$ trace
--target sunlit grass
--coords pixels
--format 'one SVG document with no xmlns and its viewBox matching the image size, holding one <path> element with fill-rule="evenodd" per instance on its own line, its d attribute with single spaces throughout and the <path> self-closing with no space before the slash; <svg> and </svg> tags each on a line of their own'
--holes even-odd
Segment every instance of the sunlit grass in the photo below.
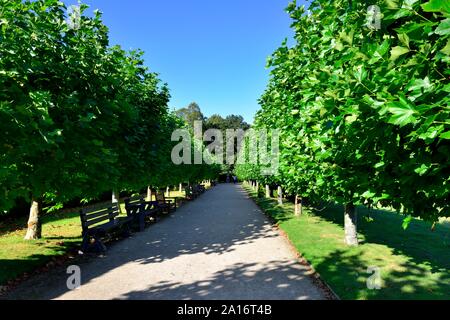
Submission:
<svg viewBox="0 0 450 320">
<path fill-rule="evenodd" d="M 331 206 L 321 212 L 314 212 L 310 209 L 306 209 L 302 217 L 294 217 L 294 204 L 286 202 L 281 206 L 273 199 L 258 198 L 250 188 L 245 187 L 260 207 L 268 214 L 274 218 L 296 248 L 338 295 L 341 299 L 450 299 L 450 240 L 448 227 L 440 224 L 432 232 L 430 223 L 414 220 L 406 231 L 402 229 L 402 217 L 396 213 L 378 210 L 370 211 L 359 207 L 359 239 L 361 243 L 358 247 L 349 247 L 344 244 L 343 215 L 343 208 L 339 206 Z M 368 267 L 380 267 L 382 286 L 380 290 L 367 289 Z"/>
<path fill-rule="evenodd" d="M 0 285 L 3 285 L 9 281 L 14 279 L 26 272 L 29 272 L 38 267 L 44 265 L 54 257 L 64 255 L 71 248 L 77 245 L 81 242 L 81 228 L 80 219 L 78 213 L 63 214 L 47 215 L 43 217 L 43 224 L 42 228 L 43 238 L 39 240 L 31 241 L 25 241 L 26 228 L 22 227 L 26 225 L 26 219 L 20 219 L 10 224 L 3 223 L 0 229 Z"/>
<path fill-rule="evenodd" d="M 0 222 L 0 286 L 5 285 L 8 281 L 13 280 L 25 273 L 30 272 L 52 260 L 52 258 L 66 254 L 72 248 L 77 248 L 81 242 L 81 226 L 79 212 L 68 212 L 70 213 L 48 214 L 44 215 L 42 219 L 42 239 L 34 241 L 26 241 L 23 239 L 26 233 L 26 217 L 6 222 Z M 185 192 L 177 190 L 170 192 L 170 197 L 179 197 L 181 200 L 185 198 Z M 126 215 L 125 205 L 122 201 L 121 205 L 121 215 Z M 206 186 L 210 189 L 210 184 Z"/>
</svg>

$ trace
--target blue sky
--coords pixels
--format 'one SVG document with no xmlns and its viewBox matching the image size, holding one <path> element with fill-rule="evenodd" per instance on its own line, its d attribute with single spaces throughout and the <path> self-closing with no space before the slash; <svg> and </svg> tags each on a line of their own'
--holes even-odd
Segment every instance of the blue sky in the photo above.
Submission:
<svg viewBox="0 0 450 320">
<path fill-rule="evenodd" d="M 90 10 L 98 9 L 103 12 L 104 23 L 110 28 L 110 41 L 112 45 L 119 44 L 125 49 L 143 49 L 146 63 L 151 70 L 160 74 L 160 78 L 169 85 L 172 97 L 169 106 L 174 109 L 184 107 L 193 101 L 197 101 L 206 117 L 216 113 L 223 115 L 240 114 L 250 123 L 259 107 L 257 101 L 267 85 L 269 72 L 265 67 L 267 57 L 280 45 L 284 38 L 293 36 L 290 27 L 291 20 L 284 10 L 290 0 L 128 0 L 83 0 L 90 6 Z M 77 3 L 73 0 L 66 0 L 67 5 Z"/>
</svg>

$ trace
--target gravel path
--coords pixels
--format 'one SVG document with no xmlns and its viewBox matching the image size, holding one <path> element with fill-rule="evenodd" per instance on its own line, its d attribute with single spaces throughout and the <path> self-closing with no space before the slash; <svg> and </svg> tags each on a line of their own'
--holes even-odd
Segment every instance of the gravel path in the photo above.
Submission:
<svg viewBox="0 0 450 320">
<path fill-rule="evenodd" d="M 325 295 L 313 282 L 307 274 L 307 269 L 297 262 L 296 256 L 283 236 L 273 229 L 267 219 L 239 185 L 219 185 L 196 200 L 185 205 L 174 214 L 151 226 L 144 232 L 136 234 L 109 247 L 106 256 L 89 260 L 80 264 L 82 287 L 70 292 L 66 286 L 67 276 L 65 270 L 55 270 L 49 274 L 43 274 L 26 281 L 10 294 L 9 298 L 32 299 L 222 299 L 267 299 L 271 300 L 284 299 L 324 299 Z"/>
</svg>

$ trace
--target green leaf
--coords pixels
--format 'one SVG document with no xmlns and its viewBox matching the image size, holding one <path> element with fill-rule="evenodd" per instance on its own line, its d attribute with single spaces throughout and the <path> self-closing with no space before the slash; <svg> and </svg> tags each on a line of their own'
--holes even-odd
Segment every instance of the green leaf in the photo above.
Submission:
<svg viewBox="0 0 450 320">
<path fill-rule="evenodd" d="M 393 16 L 394 19 L 397 19 L 412 15 L 413 13 L 413 11 L 403 8 L 399 9 Z"/>
<path fill-rule="evenodd" d="M 409 42 L 410 42 L 408 35 L 405 33 L 400 33 L 399 35 L 398 33 L 398 38 L 401 43 L 407 47 L 410 48 Z"/>
<path fill-rule="evenodd" d="M 446 46 L 441 50 L 439 51 L 447 55 L 450 55 L 450 38 L 447 42 Z"/>
<path fill-rule="evenodd" d="M 406 88 L 409 91 L 421 91 L 422 89 L 426 92 L 431 91 L 431 90 L 433 86 L 430 82 L 429 78 L 427 77 L 423 78 L 425 79 L 413 79 L 410 83 Z"/>
<path fill-rule="evenodd" d="M 345 122 L 348 124 L 350 124 L 354 122 L 358 119 L 358 115 L 352 115 L 350 116 L 346 116 L 345 118 Z"/>
<path fill-rule="evenodd" d="M 415 172 L 421 176 L 425 175 L 429 169 L 430 167 L 424 164 L 422 164 L 422 165 L 414 170 Z"/>
<path fill-rule="evenodd" d="M 398 59 L 400 56 L 405 54 L 409 52 L 411 50 L 407 49 L 409 48 L 398 46 L 391 48 L 391 55 L 390 60 L 394 61 Z"/>
<path fill-rule="evenodd" d="M 445 139 L 449 139 L 450 141 L 450 131 L 449 131 L 442 133 L 440 136 L 440 138 Z"/>
<path fill-rule="evenodd" d="M 408 10 L 412 10 L 415 3 L 416 3 L 420 0 L 404 0 L 402 7 L 408 9 Z"/>
<path fill-rule="evenodd" d="M 432 0 L 422 5 L 421 5 L 423 10 L 426 12 L 445 12 L 450 13 L 450 2 L 449 4 L 448 0 Z"/>
<path fill-rule="evenodd" d="M 377 194 L 373 192 L 372 192 L 368 190 L 369 191 L 365 191 L 361 196 L 364 198 L 368 199 L 373 197 Z"/>
<path fill-rule="evenodd" d="M 414 218 L 410 215 L 409 215 L 403 220 L 402 227 L 405 231 L 409 226 L 413 219 Z"/>
<path fill-rule="evenodd" d="M 359 83 L 362 83 L 367 77 L 368 73 L 362 65 L 360 66 L 358 66 L 354 74 L 355 74 L 355 78 L 357 79 Z"/>
<path fill-rule="evenodd" d="M 446 35 L 450 34 L 450 19 L 448 18 L 444 20 L 443 20 L 438 26 L 435 31 L 436 34 L 442 35 Z"/>
<path fill-rule="evenodd" d="M 386 162 L 382 161 L 380 162 L 376 164 L 375 164 L 374 168 L 378 169 L 379 168 L 384 166 L 386 164 L 384 163 Z"/>
<path fill-rule="evenodd" d="M 388 106 L 387 111 L 393 115 L 390 117 L 388 122 L 392 124 L 398 125 L 402 127 L 408 124 L 412 124 L 417 122 L 416 111 L 413 106 L 409 103 L 404 98 L 400 98 L 400 101 L 394 102 L 389 103 Z"/>
</svg>

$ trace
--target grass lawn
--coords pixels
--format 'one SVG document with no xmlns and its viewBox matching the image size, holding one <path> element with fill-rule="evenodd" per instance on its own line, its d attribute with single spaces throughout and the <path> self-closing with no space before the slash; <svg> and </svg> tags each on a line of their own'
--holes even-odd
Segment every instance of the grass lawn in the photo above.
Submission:
<svg viewBox="0 0 450 320">
<path fill-rule="evenodd" d="M 31 272 L 37 268 L 43 266 L 54 258 L 65 254 L 71 249 L 78 248 L 81 243 L 81 227 L 79 213 L 76 212 L 72 213 L 65 213 L 44 215 L 42 219 L 42 239 L 34 241 L 27 241 L 23 240 L 26 233 L 27 218 L 26 217 L 12 221 L 0 222 L 0 286 L 7 284 L 8 281 L 13 280 L 25 273 Z M 184 198 L 184 192 L 172 191 L 170 196 Z M 121 204 L 122 212 L 125 212 L 124 204 Z"/>
<path fill-rule="evenodd" d="M 61 214 L 47 215 L 43 217 L 43 238 L 35 241 L 27 241 L 23 240 L 26 233 L 26 218 L 16 220 L 12 222 L 4 223 L 0 222 L 0 285 L 5 285 L 9 280 L 13 280 L 25 273 L 30 272 L 39 267 L 44 265 L 54 257 L 64 255 L 71 248 L 81 243 L 81 227 L 79 213 L 70 213 L 68 214 Z"/>
<path fill-rule="evenodd" d="M 248 186 L 244 186 L 256 202 L 266 213 L 274 218 L 296 248 L 309 262 L 341 299 L 450 299 L 450 227 L 446 224 L 439 224 L 433 232 L 430 224 L 419 220 L 414 220 L 406 231 L 402 229 L 402 216 L 392 212 L 377 210 L 369 211 L 365 208 L 358 208 L 359 219 L 358 223 L 360 247 L 348 247 L 344 244 L 343 209 L 340 205 L 331 206 L 320 212 L 307 209 L 302 217 L 293 216 L 294 204 L 286 202 L 283 206 L 278 205 L 275 199 L 258 198 Z M 366 282 L 370 275 L 367 271 L 369 267 L 380 267 L 382 286 L 380 290 L 368 290 Z"/>
</svg>

